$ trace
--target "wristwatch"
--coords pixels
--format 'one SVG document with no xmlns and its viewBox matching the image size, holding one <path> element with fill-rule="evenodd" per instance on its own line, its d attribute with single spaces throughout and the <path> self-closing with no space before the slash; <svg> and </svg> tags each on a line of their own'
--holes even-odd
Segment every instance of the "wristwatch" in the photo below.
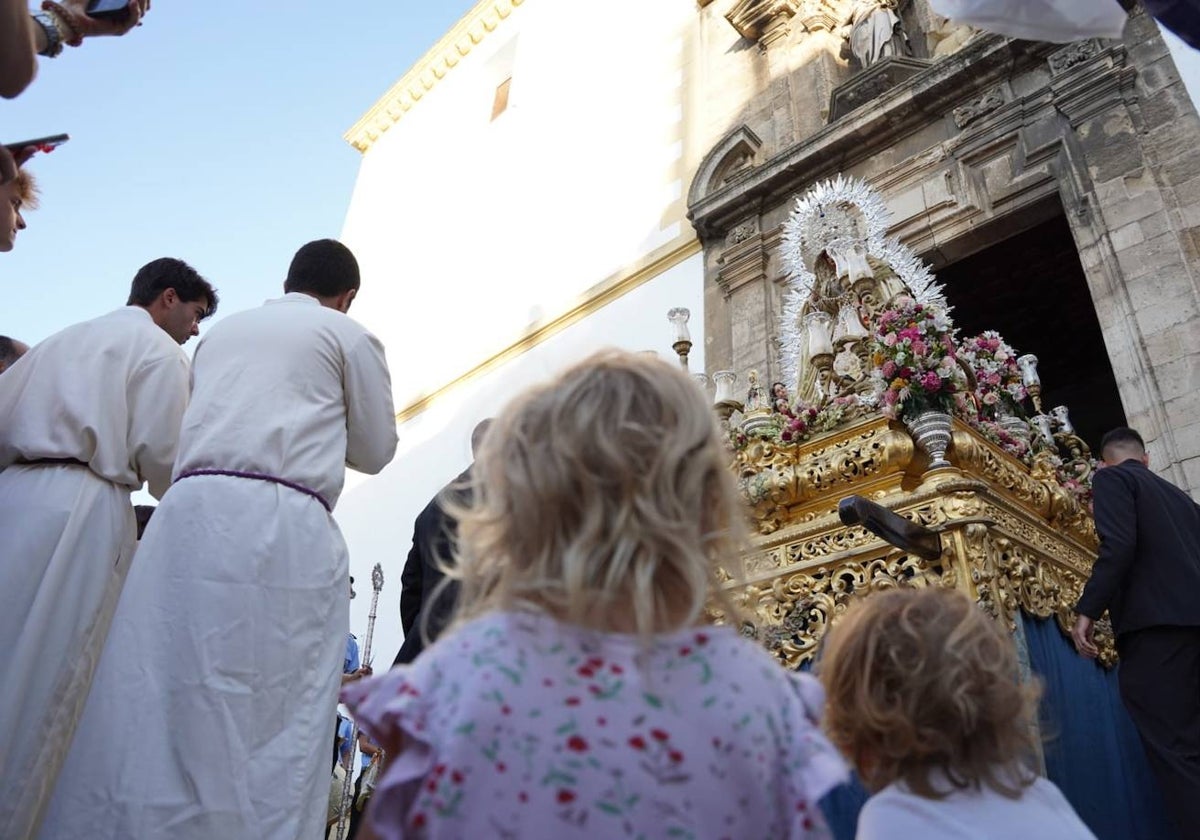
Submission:
<svg viewBox="0 0 1200 840">
<path fill-rule="evenodd" d="M 61 54 L 64 48 L 62 35 L 50 15 L 42 11 L 31 11 L 31 15 L 34 21 L 41 27 L 45 34 L 47 42 L 45 48 L 38 54 L 52 58 Z"/>
</svg>

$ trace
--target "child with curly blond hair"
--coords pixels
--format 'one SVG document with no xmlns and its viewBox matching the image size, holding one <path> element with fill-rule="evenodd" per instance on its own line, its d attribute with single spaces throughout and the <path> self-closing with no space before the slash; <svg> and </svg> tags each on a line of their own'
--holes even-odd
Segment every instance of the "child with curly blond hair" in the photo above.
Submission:
<svg viewBox="0 0 1200 840">
<path fill-rule="evenodd" d="M 1029 769 L 1035 748 L 1033 724 L 1038 693 L 1036 686 L 1020 682 L 1014 642 L 994 620 L 958 591 L 929 588 L 897 590 L 870 596 L 850 610 L 833 628 L 823 650 L 818 672 L 827 692 L 826 730 L 874 794 L 859 815 L 857 840 L 996 838 L 1075 840 L 1094 837 L 1055 785 Z"/>
<path fill-rule="evenodd" d="M 787 672 L 733 626 L 709 626 L 706 605 L 721 600 L 718 568 L 736 565 L 744 513 L 712 412 L 695 383 L 670 364 L 644 355 L 613 351 L 598 354 L 517 398 L 494 422 L 474 466 L 474 501 L 453 513 L 460 522 L 456 562 L 447 572 L 462 582 L 457 623 L 413 663 L 343 692 L 361 725 L 391 756 L 367 820 L 379 838 L 547 838 L 815 838 L 828 836 L 816 802 L 845 777 L 845 767 L 816 724 L 821 688 L 812 678 Z"/>
</svg>

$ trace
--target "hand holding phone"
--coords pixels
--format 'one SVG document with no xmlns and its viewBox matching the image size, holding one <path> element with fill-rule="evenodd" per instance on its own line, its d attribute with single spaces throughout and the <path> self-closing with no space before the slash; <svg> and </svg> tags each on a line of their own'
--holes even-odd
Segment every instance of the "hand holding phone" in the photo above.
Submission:
<svg viewBox="0 0 1200 840">
<path fill-rule="evenodd" d="M 53 8 L 65 21 L 78 40 L 68 42 L 78 46 L 79 40 L 100 36 L 122 36 L 139 24 L 142 17 L 150 8 L 150 0 L 55 0 Z"/>
<path fill-rule="evenodd" d="M 106 20 L 121 24 L 129 19 L 130 13 L 129 0 L 89 0 L 85 13 L 90 17 L 99 20 Z"/>
<path fill-rule="evenodd" d="M 16 160 L 18 165 L 22 164 L 38 151 L 48 153 L 69 140 L 69 136 L 66 133 L 12 143 L 3 144 Z"/>
</svg>

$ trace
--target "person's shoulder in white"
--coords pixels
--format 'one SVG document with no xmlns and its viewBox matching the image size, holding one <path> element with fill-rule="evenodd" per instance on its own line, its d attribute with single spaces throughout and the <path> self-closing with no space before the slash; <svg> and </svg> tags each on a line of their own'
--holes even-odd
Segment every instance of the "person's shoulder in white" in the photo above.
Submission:
<svg viewBox="0 0 1200 840">
<path fill-rule="evenodd" d="M 872 797 L 860 812 L 856 840 L 951 840 L 1001 840 L 1009 837 L 1024 840 L 1095 840 L 1095 836 L 1081 820 L 1058 788 L 1046 779 L 1039 777 L 1015 800 L 989 788 L 958 790 L 940 800 L 915 795 L 900 782 L 893 783 Z"/>
</svg>

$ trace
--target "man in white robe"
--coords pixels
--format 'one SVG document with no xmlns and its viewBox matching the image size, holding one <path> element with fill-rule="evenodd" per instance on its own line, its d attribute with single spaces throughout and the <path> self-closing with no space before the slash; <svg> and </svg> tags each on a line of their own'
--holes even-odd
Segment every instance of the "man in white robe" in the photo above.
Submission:
<svg viewBox="0 0 1200 840">
<path fill-rule="evenodd" d="M 32 837 L 75 728 L 135 546 L 135 522 L 129 494 L 148 481 L 151 494 L 161 496 L 169 485 L 181 422 L 188 397 L 188 362 L 179 345 L 198 332 L 198 322 L 215 309 L 217 298 L 211 286 L 184 262 L 166 257 L 143 266 L 134 279 L 128 307 L 66 329 L 40 343 L 0 377 L 0 651 L 0 838 Z"/>
<path fill-rule="evenodd" d="M 359 287 L 358 265 L 348 248 L 330 239 L 304 245 L 292 261 L 283 297 L 221 321 L 198 346 L 194 359 L 192 398 L 184 420 L 174 482 L 145 531 L 80 725 L 43 826 L 42 838 L 106 838 L 302 840 L 321 837 L 329 789 L 329 747 L 349 623 L 347 550 L 331 513 L 343 485 L 345 467 L 376 474 L 393 458 L 397 440 L 389 376 L 381 342 L 345 314 Z"/>
</svg>

